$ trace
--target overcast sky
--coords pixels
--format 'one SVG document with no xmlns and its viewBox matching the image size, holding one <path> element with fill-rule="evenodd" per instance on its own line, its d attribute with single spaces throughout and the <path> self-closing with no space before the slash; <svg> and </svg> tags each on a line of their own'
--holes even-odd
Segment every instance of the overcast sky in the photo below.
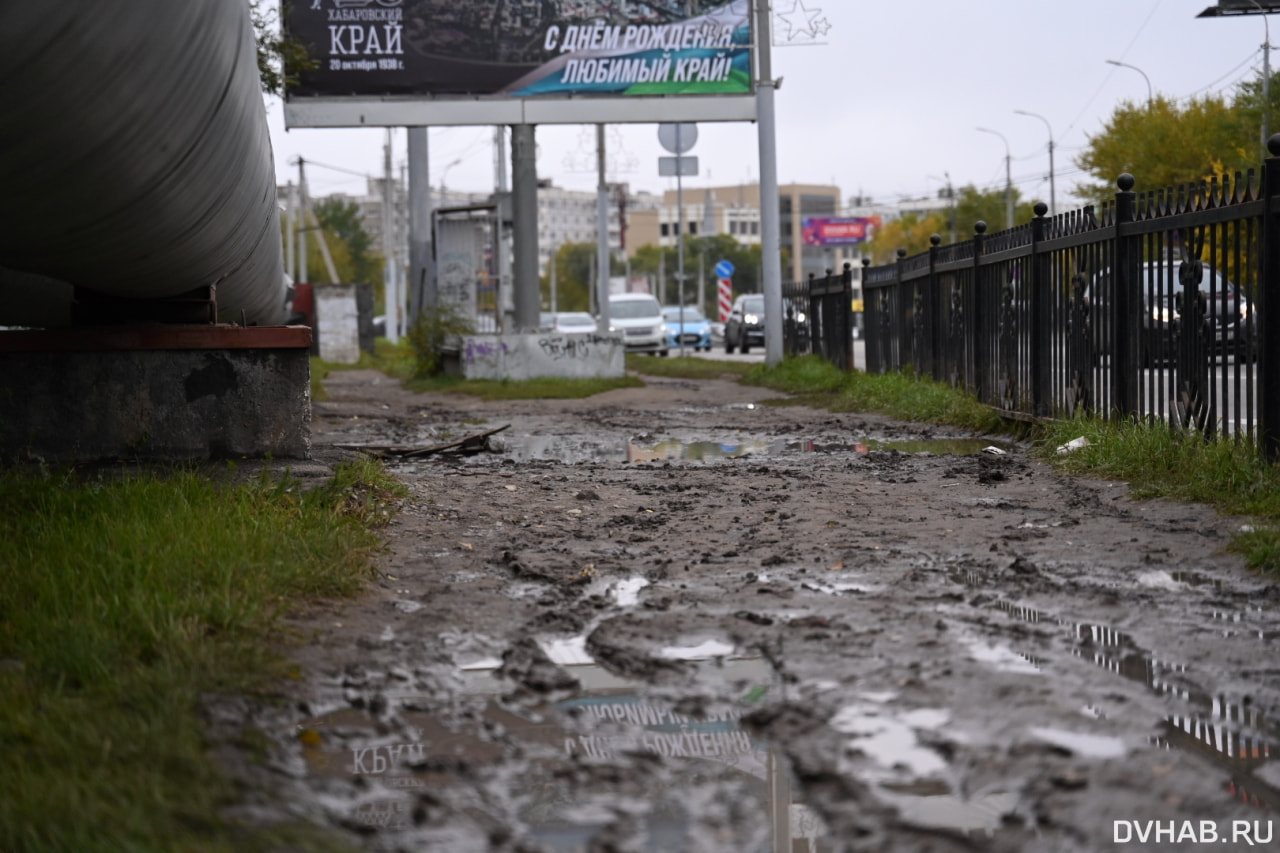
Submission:
<svg viewBox="0 0 1280 853">
<path fill-rule="evenodd" d="M 1059 208 L 1065 207 L 1072 187 L 1081 180 L 1074 158 L 1121 101 L 1145 102 L 1148 77 L 1155 93 L 1184 99 L 1213 92 L 1230 93 L 1241 80 L 1260 74 L 1266 29 L 1263 16 L 1197 19 L 1211 0 L 986 0 L 976 4 L 949 0 L 774 0 L 776 12 L 799 11 L 787 20 L 829 23 L 823 44 L 775 48 L 773 76 L 784 78 L 776 97 L 779 181 L 837 185 L 845 199 L 860 193 L 884 202 L 936 194 L 948 175 L 955 186 L 1003 187 L 1006 149 L 1001 137 L 975 128 L 993 129 L 1007 138 L 1014 181 L 1025 198 L 1048 201 L 1048 128 L 1043 120 L 1014 113 L 1018 109 L 1043 115 L 1053 130 Z M 296 180 L 296 157 L 306 158 L 312 195 L 363 192 L 363 179 L 328 166 L 366 174 L 382 173 L 384 129 L 284 129 L 281 103 L 272 98 L 268 105 L 279 181 Z M 491 128 L 431 128 L 429 145 L 432 186 L 487 192 L 495 185 Z M 686 190 L 758 180 L 758 127 L 749 123 L 701 123 L 694 154 L 700 158 L 700 176 L 684 179 Z M 594 190 L 594 129 L 581 126 L 539 126 L 539 176 L 572 189 Z M 663 155 L 655 124 L 610 126 L 610 178 L 656 192 L 675 187 L 675 180 L 657 177 L 657 158 Z M 393 151 L 397 170 L 405 158 L 405 132 L 396 130 Z M 1107 60 L 1122 61 L 1139 69 L 1109 65 Z M 785 20 L 775 37 L 786 37 Z"/>
</svg>

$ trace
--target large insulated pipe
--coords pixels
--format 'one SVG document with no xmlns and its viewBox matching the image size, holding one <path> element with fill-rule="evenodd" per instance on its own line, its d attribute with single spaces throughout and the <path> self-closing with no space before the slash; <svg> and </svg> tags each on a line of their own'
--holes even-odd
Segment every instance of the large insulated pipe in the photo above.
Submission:
<svg viewBox="0 0 1280 853">
<path fill-rule="evenodd" d="M 164 0 L 21 2 L 0 3 L 0 325 L 54 326 L 69 323 L 72 286 L 115 297 L 151 299 L 177 295 L 215 284 L 220 321 L 277 324 L 286 319 L 282 248 L 272 154 L 259 78 L 248 0 Z"/>
</svg>

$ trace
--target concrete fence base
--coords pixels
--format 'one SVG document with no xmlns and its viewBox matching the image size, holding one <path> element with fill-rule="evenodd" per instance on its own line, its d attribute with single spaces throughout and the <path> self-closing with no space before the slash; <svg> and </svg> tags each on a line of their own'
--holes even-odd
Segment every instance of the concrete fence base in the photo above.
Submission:
<svg viewBox="0 0 1280 853">
<path fill-rule="evenodd" d="M 170 326 L 53 331 L 0 331 L 0 457 L 12 460 L 41 460 L 58 463 L 122 459 L 180 461 L 225 458 L 310 458 L 310 408 L 309 327 Z"/>
<path fill-rule="evenodd" d="M 625 374 L 625 349 L 622 336 L 602 336 L 595 334 L 547 334 L 467 335 L 446 351 L 445 372 L 471 379 L 522 380 L 537 378 L 622 378 Z"/>
</svg>

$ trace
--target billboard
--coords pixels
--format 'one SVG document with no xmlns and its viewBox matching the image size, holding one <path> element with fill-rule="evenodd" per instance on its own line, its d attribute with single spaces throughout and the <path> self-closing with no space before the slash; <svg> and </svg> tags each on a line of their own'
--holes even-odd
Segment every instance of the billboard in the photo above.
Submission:
<svg viewBox="0 0 1280 853">
<path fill-rule="evenodd" d="M 1261 14 L 1265 15 L 1280 12 L 1280 3 L 1275 0 L 1219 0 L 1218 4 L 1207 8 L 1196 17 L 1201 18 L 1225 16 Z"/>
<path fill-rule="evenodd" d="M 752 94 L 750 3 L 746 0 L 652 0 L 645 2 L 604 0 L 295 0 L 286 7 L 286 34 L 304 44 L 318 67 L 300 73 L 285 98 L 361 96 L 495 96 L 511 98 L 603 96 L 744 95 Z"/>
<path fill-rule="evenodd" d="M 807 217 L 803 219 L 803 245 L 822 247 L 829 246 L 849 246 L 858 245 L 870 240 L 882 223 L 881 217 L 845 217 L 827 218 Z"/>
</svg>

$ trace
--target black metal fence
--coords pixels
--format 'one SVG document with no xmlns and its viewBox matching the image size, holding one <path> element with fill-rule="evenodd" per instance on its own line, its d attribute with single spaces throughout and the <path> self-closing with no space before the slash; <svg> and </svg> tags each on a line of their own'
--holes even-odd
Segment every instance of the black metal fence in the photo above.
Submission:
<svg viewBox="0 0 1280 853">
<path fill-rule="evenodd" d="M 783 283 L 783 349 L 785 355 L 818 354 L 845 370 L 854 369 L 853 346 L 854 317 L 851 310 L 853 297 L 852 274 L 847 265 L 842 275 L 830 274 L 821 279 L 811 275 L 807 282 Z"/>
<path fill-rule="evenodd" d="M 1275 136 L 1262 172 L 1138 194 L 1133 176 L 1121 175 L 1115 200 L 1049 218 L 1044 204 L 1030 223 L 990 235 L 980 223 L 972 240 L 943 247 L 936 236 L 928 252 L 863 270 L 867 370 L 874 372 L 908 369 L 974 392 L 979 400 L 1014 418 L 1062 417 L 1085 411 L 1108 417 L 1165 419 L 1179 427 L 1256 439 L 1273 458 L 1280 457 L 1280 165 L 1280 137 Z M 784 307 L 789 317 L 808 301 L 806 329 L 783 337 L 789 352 L 817 352 L 848 368 L 851 300 L 833 301 L 838 282 L 850 288 L 851 271 L 784 287 Z"/>
</svg>

